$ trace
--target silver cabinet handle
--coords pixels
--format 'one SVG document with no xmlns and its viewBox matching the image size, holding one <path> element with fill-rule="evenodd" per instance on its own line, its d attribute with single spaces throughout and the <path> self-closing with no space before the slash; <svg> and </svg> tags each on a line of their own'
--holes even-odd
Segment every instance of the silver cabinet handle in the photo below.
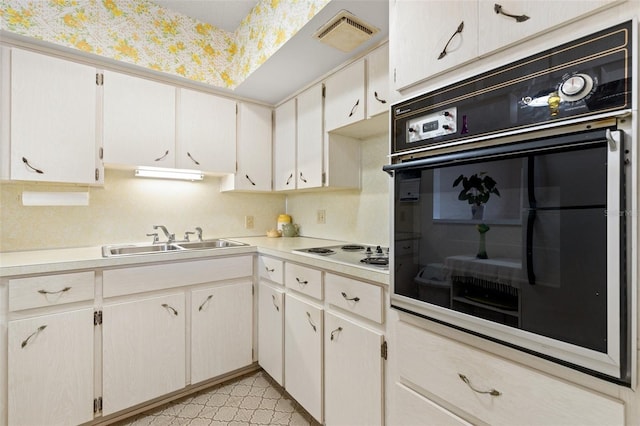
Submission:
<svg viewBox="0 0 640 426">
<path fill-rule="evenodd" d="M 249 174 L 245 174 L 246 179 L 250 182 L 252 186 L 255 186 L 256 185 L 254 181 L 247 175 Z"/>
<path fill-rule="evenodd" d="M 293 173 L 291 173 L 289 177 L 288 177 L 286 181 L 286 185 L 289 185 L 291 180 L 293 177 Z"/>
<path fill-rule="evenodd" d="M 301 280 L 300 278 L 296 277 L 296 281 L 297 281 L 299 285 L 303 286 L 308 284 L 308 281 L 306 280 Z"/>
<path fill-rule="evenodd" d="M 487 391 L 480 390 L 476 388 L 471 384 L 469 379 L 464 375 L 460 373 L 458 373 L 459 376 L 462 381 L 468 385 L 470 389 L 477 393 L 482 394 L 488 394 L 492 396 L 500 396 L 502 392 L 500 392 L 495 389 L 491 389 Z"/>
<path fill-rule="evenodd" d="M 352 117 L 357 109 L 357 108 L 359 104 L 359 99 L 358 99 L 352 108 L 348 116 L 348 117 Z"/>
<path fill-rule="evenodd" d="M 464 22 L 462 21 L 459 25 L 456 30 L 449 39 L 445 45 L 442 51 L 439 55 L 437 59 L 439 60 L 443 58 L 448 54 L 447 49 L 449 45 L 453 39 L 457 34 L 461 34 L 464 28 Z"/>
<path fill-rule="evenodd" d="M 330 340 L 333 341 L 336 334 L 342 331 L 343 329 L 342 327 L 338 327 L 331 332 L 330 336 Z"/>
<path fill-rule="evenodd" d="M 29 162 L 25 157 L 22 157 L 22 161 L 26 166 L 26 167 L 39 174 L 43 174 L 45 173 L 41 170 L 32 166 Z"/>
<path fill-rule="evenodd" d="M 276 271 L 275 270 L 275 268 L 271 268 L 271 270 L 269 267 L 265 266 L 265 270 L 269 273 Z"/>
<path fill-rule="evenodd" d="M 306 312 L 307 318 L 308 316 L 308 321 L 312 328 L 313 328 L 314 332 L 318 332 L 317 331 L 316 325 L 312 322 L 311 314 L 308 312 Z"/>
<path fill-rule="evenodd" d="M 526 15 L 522 14 L 523 15 L 515 15 L 504 12 L 501 5 L 496 3 L 495 5 L 494 3 L 494 10 L 496 14 L 501 14 L 508 17 L 515 19 L 515 21 L 519 23 L 527 20 L 531 18 Z"/>
<path fill-rule="evenodd" d="M 188 158 L 192 160 L 196 165 L 200 165 L 200 163 L 196 160 L 194 158 L 188 151 L 187 154 Z"/>
<path fill-rule="evenodd" d="M 164 153 L 165 154 L 153 160 L 156 162 L 162 161 L 165 158 L 169 155 L 169 150 L 168 150 Z"/>
<path fill-rule="evenodd" d="M 342 297 L 347 301 L 351 301 L 358 302 L 360 301 L 360 298 L 358 297 L 349 298 L 345 292 L 341 292 Z"/>
<path fill-rule="evenodd" d="M 28 345 L 29 341 L 41 332 L 48 326 L 46 325 L 41 325 L 30 335 L 21 343 L 21 348 L 23 348 Z"/>
<path fill-rule="evenodd" d="M 42 290 L 38 290 L 38 293 L 45 295 L 54 294 L 58 294 L 66 292 L 70 290 L 72 288 L 70 287 L 66 287 L 62 289 L 57 291 L 49 291 L 41 289 Z"/>
<path fill-rule="evenodd" d="M 212 299 L 213 295 L 208 295 L 207 297 L 202 303 L 197 310 L 202 311 L 207 303 Z"/>
<path fill-rule="evenodd" d="M 305 179 L 302 172 L 300 172 L 300 180 L 301 180 L 305 183 L 307 183 L 307 179 Z"/>
<path fill-rule="evenodd" d="M 279 312 L 280 308 L 279 307 L 276 303 L 276 300 L 275 295 L 272 295 L 272 302 L 277 311 Z"/>
<path fill-rule="evenodd" d="M 161 306 L 168 310 L 169 310 L 176 316 L 178 316 L 178 313 L 176 309 L 169 305 L 165 303 L 164 302 Z"/>
</svg>

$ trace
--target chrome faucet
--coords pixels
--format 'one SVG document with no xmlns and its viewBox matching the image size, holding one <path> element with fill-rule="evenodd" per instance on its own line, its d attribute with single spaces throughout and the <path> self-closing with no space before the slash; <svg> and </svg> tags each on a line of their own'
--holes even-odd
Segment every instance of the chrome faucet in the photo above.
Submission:
<svg viewBox="0 0 640 426">
<path fill-rule="evenodd" d="M 175 234 L 173 234 L 169 233 L 169 232 L 165 226 L 161 225 L 155 225 L 154 224 L 153 229 L 158 230 L 156 229 L 161 229 L 167 238 L 167 243 L 172 243 L 174 240 L 175 242 Z"/>
<path fill-rule="evenodd" d="M 197 231 L 197 236 L 199 241 L 203 241 L 203 231 L 201 227 L 195 227 L 196 233 Z"/>
</svg>

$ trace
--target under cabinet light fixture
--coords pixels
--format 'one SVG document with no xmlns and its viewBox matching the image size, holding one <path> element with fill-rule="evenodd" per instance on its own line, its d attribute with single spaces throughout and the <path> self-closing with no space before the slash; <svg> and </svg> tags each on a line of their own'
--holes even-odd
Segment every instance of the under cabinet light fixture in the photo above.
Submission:
<svg viewBox="0 0 640 426">
<path fill-rule="evenodd" d="M 182 169 L 161 168 L 153 167 L 142 167 L 142 166 L 135 169 L 135 177 L 157 178 L 164 179 L 170 179 L 189 180 L 194 181 L 199 180 L 203 180 L 204 175 L 200 170 Z"/>
</svg>

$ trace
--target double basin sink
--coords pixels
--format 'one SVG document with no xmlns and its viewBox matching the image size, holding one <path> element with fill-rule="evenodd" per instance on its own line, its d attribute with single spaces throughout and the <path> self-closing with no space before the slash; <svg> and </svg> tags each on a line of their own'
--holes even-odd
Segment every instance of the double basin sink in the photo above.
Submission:
<svg viewBox="0 0 640 426">
<path fill-rule="evenodd" d="M 207 250 L 232 247 L 246 246 L 247 244 L 230 240 L 222 239 L 211 239 L 213 240 L 195 241 L 191 242 L 187 241 L 184 242 L 135 244 L 106 245 L 102 247 L 102 253 L 103 257 L 114 257 L 136 255 L 146 255 L 148 254 L 196 250 Z"/>
</svg>

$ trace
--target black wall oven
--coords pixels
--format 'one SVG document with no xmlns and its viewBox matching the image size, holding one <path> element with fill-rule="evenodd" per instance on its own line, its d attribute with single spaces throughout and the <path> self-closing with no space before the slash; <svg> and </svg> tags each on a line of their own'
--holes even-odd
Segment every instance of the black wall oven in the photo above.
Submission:
<svg viewBox="0 0 640 426">
<path fill-rule="evenodd" d="M 638 189 L 632 184 L 630 161 L 636 140 L 637 125 L 632 74 L 637 64 L 632 56 L 633 22 L 628 22 L 427 94 L 391 106 L 392 162 L 383 169 L 393 176 L 392 307 L 512 346 L 619 383 L 630 384 L 632 302 L 630 285 L 631 253 L 629 210 Z"/>
</svg>

